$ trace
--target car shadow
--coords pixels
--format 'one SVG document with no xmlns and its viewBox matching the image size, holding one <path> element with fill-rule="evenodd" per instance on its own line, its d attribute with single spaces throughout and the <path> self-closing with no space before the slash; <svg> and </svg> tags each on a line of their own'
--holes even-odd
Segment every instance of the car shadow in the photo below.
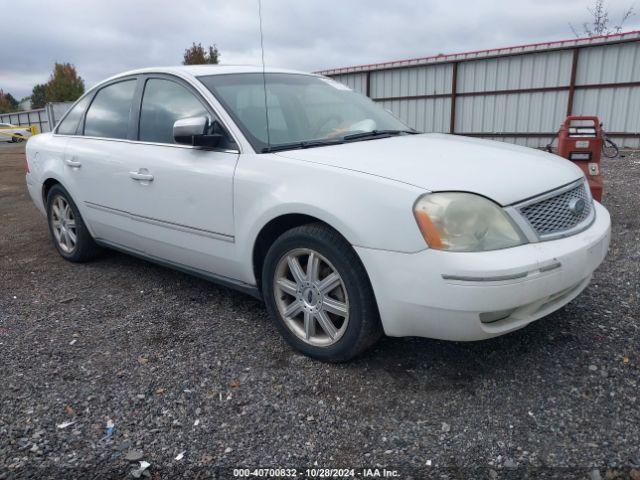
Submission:
<svg viewBox="0 0 640 480">
<path fill-rule="evenodd" d="M 302 356 L 292 349 L 282 340 L 269 320 L 262 302 L 244 293 L 129 255 L 113 251 L 108 251 L 91 264 L 100 269 L 129 269 L 131 278 L 154 277 L 159 285 L 178 284 L 175 294 L 183 297 L 185 301 L 207 302 L 211 294 L 227 308 L 242 307 L 244 314 L 251 315 L 253 334 L 280 344 L 267 349 L 277 358 L 266 359 L 272 368 L 281 369 L 300 368 L 326 368 L 329 372 L 336 370 L 384 374 L 390 384 L 400 388 L 462 389 L 471 383 L 500 375 L 507 377 L 518 375 L 527 376 L 532 369 L 554 368 L 557 357 L 567 356 L 580 340 L 568 318 L 576 315 L 569 305 L 515 332 L 491 339 L 474 342 L 454 342 L 415 337 L 398 338 L 384 337 L 363 354 L 348 362 L 340 364 L 324 364 L 311 360 L 301 363 L 294 360 Z M 174 319 L 172 323 L 176 329 L 188 329 L 188 324 Z"/>
<path fill-rule="evenodd" d="M 512 379 L 520 382 L 536 373 L 557 368 L 558 358 L 571 358 L 578 342 L 582 342 L 567 319 L 568 306 L 517 331 L 491 339 L 473 342 L 456 342 L 414 337 L 402 338 L 383 337 L 374 347 L 343 367 L 348 370 L 364 370 L 385 375 L 391 388 L 422 390 L 465 390 L 472 395 L 476 386 L 487 380 L 508 381 Z"/>
</svg>

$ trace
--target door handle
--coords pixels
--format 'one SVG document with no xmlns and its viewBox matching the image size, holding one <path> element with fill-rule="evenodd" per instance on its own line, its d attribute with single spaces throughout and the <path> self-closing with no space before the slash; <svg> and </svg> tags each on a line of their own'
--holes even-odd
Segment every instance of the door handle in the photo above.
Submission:
<svg viewBox="0 0 640 480">
<path fill-rule="evenodd" d="M 128 173 L 132 179 L 138 181 L 142 181 L 151 182 L 154 178 L 152 174 L 146 173 L 132 171 Z"/>
<path fill-rule="evenodd" d="M 80 163 L 82 162 L 71 159 L 66 159 L 64 160 L 66 164 L 67 165 L 73 168 L 80 168 L 82 164 Z"/>
</svg>

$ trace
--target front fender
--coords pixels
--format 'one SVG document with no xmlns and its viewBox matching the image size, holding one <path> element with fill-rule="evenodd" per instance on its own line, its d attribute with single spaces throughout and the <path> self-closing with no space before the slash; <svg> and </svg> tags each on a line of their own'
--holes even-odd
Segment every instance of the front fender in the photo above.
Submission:
<svg viewBox="0 0 640 480">
<path fill-rule="evenodd" d="M 271 154 L 259 155 L 242 155 L 239 161 L 234 180 L 234 214 L 236 230 L 236 239 L 244 271 L 243 276 L 245 281 L 253 281 L 252 253 L 256 240 L 263 227 L 273 219 L 286 214 L 302 214 L 314 217 L 330 225 L 355 246 L 405 252 L 417 252 L 427 247 L 416 225 L 411 209 L 417 197 L 426 192 L 418 187 L 360 172 L 282 157 Z"/>
</svg>

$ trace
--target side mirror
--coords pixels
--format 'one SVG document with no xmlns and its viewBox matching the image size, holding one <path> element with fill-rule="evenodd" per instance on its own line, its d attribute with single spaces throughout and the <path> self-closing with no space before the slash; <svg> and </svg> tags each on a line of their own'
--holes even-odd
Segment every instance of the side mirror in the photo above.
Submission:
<svg viewBox="0 0 640 480">
<path fill-rule="evenodd" d="M 209 119 L 203 116 L 201 117 L 193 117 L 180 119 L 175 122 L 173 126 L 173 135 L 175 143 L 195 146 L 210 147 L 217 147 L 220 143 L 223 137 L 221 134 L 208 134 L 209 126 Z"/>
</svg>

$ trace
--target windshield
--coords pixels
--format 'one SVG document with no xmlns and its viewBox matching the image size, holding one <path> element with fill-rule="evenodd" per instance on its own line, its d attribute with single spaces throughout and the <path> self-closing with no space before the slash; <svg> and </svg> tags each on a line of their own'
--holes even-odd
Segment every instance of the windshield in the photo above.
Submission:
<svg viewBox="0 0 640 480">
<path fill-rule="evenodd" d="M 366 97 L 337 82 L 324 77 L 299 74 L 267 73 L 264 79 L 266 83 L 268 114 L 268 133 L 263 77 L 261 73 L 243 73 L 202 76 L 198 78 L 220 101 L 241 129 L 256 151 L 275 150 L 279 147 L 301 148 L 341 142 L 349 139 L 350 134 L 367 132 L 384 133 L 400 133 L 411 130 L 394 116 Z M 383 135 L 371 135 L 371 138 L 379 138 Z M 366 136 L 359 135 L 358 140 Z"/>
</svg>

